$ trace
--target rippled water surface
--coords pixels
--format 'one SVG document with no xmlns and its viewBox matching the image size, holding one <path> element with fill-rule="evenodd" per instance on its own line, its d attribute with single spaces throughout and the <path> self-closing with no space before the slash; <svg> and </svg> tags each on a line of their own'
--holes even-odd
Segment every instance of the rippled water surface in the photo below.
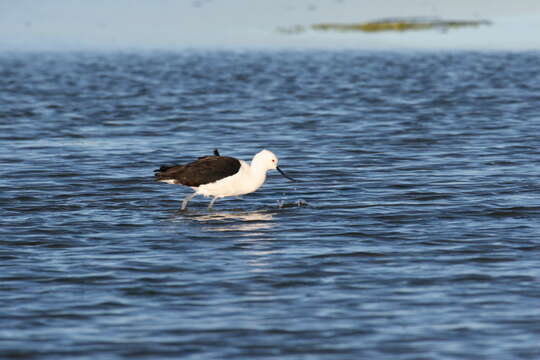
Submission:
<svg viewBox="0 0 540 360">
<path fill-rule="evenodd" d="M 538 53 L 396 53 L 291 51 L 287 52 L 223 52 L 133 53 L 17 53 L 0 55 L 0 191 L 1 216 L 0 263 L 0 357 L 24 359 L 271 359 L 540 359 L 540 59 Z M 279 155 L 281 168 L 302 182 L 292 183 L 272 171 L 262 189 L 244 197 L 219 200 L 212 211 L 207 210 L 209 199 L 196 197 L 186 212 L 178 212 L 180 200 L 192 190 L 152 181 L 153 170 L 161 164 L 187 162 L 214 150 L 250 161 L 254 153 L 265 147 Z"/>
</svg>

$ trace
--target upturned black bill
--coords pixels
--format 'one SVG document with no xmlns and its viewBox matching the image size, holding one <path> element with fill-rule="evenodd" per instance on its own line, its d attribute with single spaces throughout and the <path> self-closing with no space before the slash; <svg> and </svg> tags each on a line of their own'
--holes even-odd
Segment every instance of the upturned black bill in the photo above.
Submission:
<svg viewBox="0 0 540 360">
<path fill-rule="evenodd" d="M 275 168 L 282 174 L 280 175 L 282 175 L 286 178 L 292 181 L 296 181 L 296 180 L 292 178 L 287 175 L 278 167 Z"/>
</svg>

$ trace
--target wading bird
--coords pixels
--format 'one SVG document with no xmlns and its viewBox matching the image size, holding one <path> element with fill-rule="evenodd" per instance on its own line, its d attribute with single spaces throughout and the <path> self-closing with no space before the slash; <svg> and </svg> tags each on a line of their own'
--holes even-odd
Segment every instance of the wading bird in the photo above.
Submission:
<svg viewBox="0 0 540 360">
<path fill-rule="evenodd" d="M 265 183 L 267 170 L 277 169 L 282 175 L 290 180 L 295 180 L 288 176 L 278 167 L 278 159 L 275 154 L 266 149 L 259 152 L 254 156 L 250 164 L 244 161 L 232 157 L 220 156 L 216 148 L 213 156 L 206 156 L 185 165 L 162 166 L 155 171 L 155 181 L 188 186 L 195 191 L 182 201 L 181 210 L 186 209 L 188 203 L 195 195 L 201 195 L 214 197 L 207 208 L 211 209 L 217 198 L 244 195 L 255 191 Z"/>
</svg>

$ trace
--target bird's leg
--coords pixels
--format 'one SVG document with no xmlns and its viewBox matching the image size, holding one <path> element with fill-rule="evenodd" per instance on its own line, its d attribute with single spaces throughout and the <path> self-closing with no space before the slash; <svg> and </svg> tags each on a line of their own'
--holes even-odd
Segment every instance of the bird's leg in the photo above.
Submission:
<svg viewBox="0 0 540 360">
<path fill-rule="evenodd" d="M 182 203 L 181 208 L 182 211 L 186 209 L 188 203 L 197 193 L 195 192 L 189 195 L 184 199 L 183 199 Z"/>
<path fill-rule="evenodd" d="M 214 203 L 217 199 L 217 197 L 214 197 L 211 201 L 208 207 L 208 209 L 211 209 Z"/>
</svg>

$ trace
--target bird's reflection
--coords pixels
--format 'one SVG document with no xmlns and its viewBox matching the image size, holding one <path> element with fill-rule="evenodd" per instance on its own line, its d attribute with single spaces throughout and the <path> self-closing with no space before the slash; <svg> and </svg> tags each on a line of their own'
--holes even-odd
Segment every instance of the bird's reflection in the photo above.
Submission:
<svg viewBox="0 0 540 360">
<path fill-rule="evenodd" d="M 271 229 L 274 225 L 273 218 L 273 214 L 267 211 L 220 211 L 218 212 L 192 213 L 187 216 L 191 219 L 200 222 L 205 223 L 205 229 L 213 231 L 225 232 L 229 231 L 246 232 L 246 235 L 257 235 L 257 232 Z"/>
<path fill-rule="evenodd" d="M 238 210 L 216 211 L 208 211 L 205 209 L 201 211 L 196 211 L 178 212 L 175 216 L 176 219 L 183 222 L 187 220 L 200 224 L 199 228 L 206 232 L 214 232 L 213 236 L 220 232 L 224 235 L 228 232 L 231 235 L 222 236 L 233 240 L 235 249 L 245 255 L 242 257 L 246 262 L 248 273 L 265 273 L 272 270 L 273 263 L 272 258 L 283 250 L 276 249 L 274 243 L 274 232 L 270 230 L 277 226 L 276 219 L 278 212 L 277 210 L 261 209 L 252 211 Z M 252 294 L 252 296 L 263 297 L 269 296 L 262 294 Z"/>
</svg>

